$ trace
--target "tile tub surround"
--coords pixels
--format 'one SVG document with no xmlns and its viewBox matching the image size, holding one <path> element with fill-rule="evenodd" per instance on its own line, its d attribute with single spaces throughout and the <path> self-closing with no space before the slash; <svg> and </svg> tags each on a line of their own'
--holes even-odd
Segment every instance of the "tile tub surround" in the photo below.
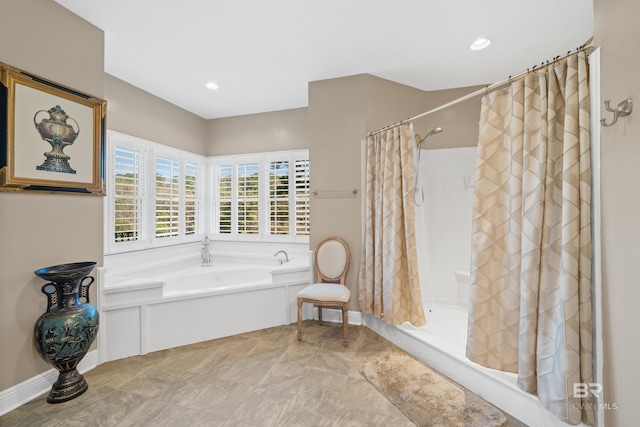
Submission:
<svg viewBox="0 0 640 427">
<path fill-rule="evenodd" d="M 103 364 L 85 374 L 90 389 L 78 399 L 59 405 L 47 404 L 43 395 L 1 417 L 0 426 L 94 426 L 288 426 L 383 426 L 414 427 L 413 423 L 359 374 L 359 366 L 384 354 L 404 352 L 366 327 L 350 326 L 350 347 L 342 348 L 341 336 L 342 330 L 339 324 L 318 325 L 314 320 L 305 323 L 305 342 L 296 342 L 296 325 L 288 325 L 170 349 Z M 512 419 L 509 425 L 522 426 Z"/>
</svg>

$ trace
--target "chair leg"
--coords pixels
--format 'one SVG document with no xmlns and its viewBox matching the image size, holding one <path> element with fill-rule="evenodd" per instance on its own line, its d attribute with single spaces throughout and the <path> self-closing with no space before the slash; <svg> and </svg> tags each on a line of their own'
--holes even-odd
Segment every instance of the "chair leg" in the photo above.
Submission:
<svg viewBox="0 0 640 427">
<path fill-rule="evenodd" d="M 318 321 L 319 325 L 322 325 L 322 306 L 320 305 L 317 306 L 318 312 Z"/>
<path fill-rule="evenodd" d="M 343 343 L 345 348 L 348 347 L 348 308 L 346 304 L 345 303 L 342 307 L 342 311 L 343 331 Z"/>
<path fill-rule="evenodd" d="M 298 311 L 297 312 L 297 337 L 298 341 L 302 341 L 302 307 L 303 303 L 301 299 L 298 299 L 297 302 Z"/>
</svg>

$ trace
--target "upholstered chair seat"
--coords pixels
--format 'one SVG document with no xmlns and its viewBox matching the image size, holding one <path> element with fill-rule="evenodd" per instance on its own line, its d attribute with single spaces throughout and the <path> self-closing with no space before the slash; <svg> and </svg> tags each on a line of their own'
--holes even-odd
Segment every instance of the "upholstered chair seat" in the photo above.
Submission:
<svg viewBox="0 0 640 427">
<path fill-rule="evenodd" d="M 345 284 L 345 280 L 350 258 L 350 254 L 347 244 L 341 239 L 337 237 L 330 237 L 319 243 L 314 251 L 313 259 L 317 282 L 304 288 L 297 294 L 298 320 L 297 326 L 298 332 L 298 341 L 302 341 L 302 306 L 304 302 L 313 304 L 318 310 L 318 320 L 322 325 L 322 307 L 340 308 L 342 312 L 343 334 L 343 346 L 348 347 L 348 308 L 351 292 Z"/>
<path fill-rule="evenodd" d="M 324 283 L 316 283 L 305 288 L 298 293 L 298 298 L 308 299 L 312 299 L 320 301 L 329 301 L 348 302 L 350 299 L 350 290 L 345 286 L 340 284 Z"/>
</svg>

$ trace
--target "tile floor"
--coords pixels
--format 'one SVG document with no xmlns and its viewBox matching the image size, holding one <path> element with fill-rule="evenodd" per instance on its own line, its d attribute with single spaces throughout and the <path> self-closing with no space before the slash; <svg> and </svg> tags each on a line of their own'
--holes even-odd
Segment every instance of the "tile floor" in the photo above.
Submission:
<svg viewBox="0 0 640 427">
<path fill-rule="evenodd" d="M 349 348 L 342 348 L 342 325 L 326 324 L 322 326 L 308 320 L 303 327 L 303 342 L 297 342 L 295 324 L 214 340 L 105 363 L 85 374 L 90 387 L 86 393 L 71 401 L 54 405 L 46 403 L 46 394 L 0 417 L 0 426 L 226 426 L 373 426 L 414 427 L 413 423 L 359 374 L 359 368 L 364 362 L 374 359 L 387 352 L 403 352 L 399 348 L 367 328 L 354 326 L 349 328 L 350 339 Z"/>
</svg>

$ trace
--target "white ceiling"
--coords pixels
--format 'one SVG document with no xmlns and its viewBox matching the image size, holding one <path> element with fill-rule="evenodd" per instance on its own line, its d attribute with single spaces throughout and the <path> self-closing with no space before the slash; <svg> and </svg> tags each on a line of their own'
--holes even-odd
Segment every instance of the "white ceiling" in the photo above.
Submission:
<svg viewBox="0 0 640 427">
<path fill-rule="evenodd" d="M 55 0 L 60 4 L 105 31 L 105 72 L 207 119 L 308 106 L 308 82 L 366 73 L 424 90 L 434 90 L 491 83 L 519 73 L 536 64 L 575 49 L 591 37 L 593 29 L 593 6 L 590 0 L 296 0 Z M 467 47 L 479 36 L 492 39 L 492 44 L 483 51 L 472 51 Z M 204 87 L 210 80 L 220 88 L 214 92 Z"/>
</svg>

